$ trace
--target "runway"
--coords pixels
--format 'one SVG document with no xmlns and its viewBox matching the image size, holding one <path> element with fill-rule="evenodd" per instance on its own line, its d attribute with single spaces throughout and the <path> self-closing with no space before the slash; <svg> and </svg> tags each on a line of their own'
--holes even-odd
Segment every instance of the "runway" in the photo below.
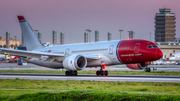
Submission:
<svg viewBox="0 0 180 101">
<path fill-rule="evenodd" d="M 66 76 L 63 74 L 39 74 L 23 73 L 0 73 L 0 79 L 17 79 L 15 78 L 22 79 L 39 80 L 50 80 L 48 79 L 53 80 L 82 80 L 99 81 L 121 81 L 138 82 L 176 82 L 180 83 L 180 76 L 164 76 L 156 75 L 158 76 L 154 75 L 114 75 L 104 76 L 100 77 L 102 76 L 97 76 L 93 74 L 88 74 L 90 75 L 84 74 L 78 74 L 78 76 Z"/>
<path fill-rule="evenodd" d="M 26 65 L 22 65 L 18 66 L 18 69 L 17 68 L 17 64 L 15 63 L 0 63 L 0 70 L 49 70 L 55 71 L 60 70 L 60 71 L 63 69 L 53 69 L 39 66 L 29 63 Z M 158 70 L 155 71 L 180 71 L 180 65 L 152 65 L 148 66 L 152 69 L 150 70 L 153 71 L 153 67 L 154 67 Z M 108 67 L 104 70 L 113 71 L 145 71 L 143 70 L 133 70 L 126 67 L 126 65 L 117 65 L 113 66 L 106 66 Z M 94 67 L 92 68 L 85 68 L 84 70 L 86 71 L 93 70 L 95 71 L 100 70 L 100 67 L 94 68 Z"/>
</svg>

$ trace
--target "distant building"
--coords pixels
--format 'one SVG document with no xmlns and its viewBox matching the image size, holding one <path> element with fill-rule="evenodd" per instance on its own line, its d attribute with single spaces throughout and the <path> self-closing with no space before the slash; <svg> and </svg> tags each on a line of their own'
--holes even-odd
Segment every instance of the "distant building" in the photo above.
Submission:
<svg viewBox="0 0 180 101">
<path fill-rule="evenodd" d="M 20 44 L 20 40 L 10 38 L 9 41 L 9 46 L 6 48 L 9 48 L 14 49 L 15 45 L 17 44 L 18 47 Z M 5 37 L 0 37 L 0 47 L 5 48 L 7 47 L 2 47 L 5 46 L 6 46 L 6 41 Z"/>
<path fill-rule="evenodd" d="M 96 30 L 95 33 L 95 42 L 98 42 L 99 40 L 99 31 Z"/>
<path fill-rule="evenodd" d="M 155 18 L 155 42 L 174 42 L 176 38 L 175 37 L 176 34 L 175 33 L 176 30 L 175 29 L 176 26 L 175 25 L 176 22 L 175 21 L 176 17 L 175 19 L 175 14 L 173 13 L 171 13 L 171 9 L 167 8 L 163 8 L 159 9 L 159 11 L 161 13 L 156 13 Z"/>
<path fill-rule="evenodd" d="M 87 43 L 88 41 L 88 33 L 86 32 L 84 32 L 84 43 Z"/>
<path fill-rule="evenodd" d="M 42 33 L 40 32 L 38 32 L 38 37 L 41 42 L 42 40 Z"/>
<path fill-rule="evenodd" d="M 53 44 L 56 45 L 57 43 L 57 31 L 55 30 L 53 30 Z"/>
<path fill-rule="evenodd" d="M 60 43 L 61 45 L 64 44 L 64 33 L 62 31 L 60 34 Z"/>
<path fill-rule="evenodd" d="M 176 38 L 175 41 L 176 43 L 180 43 L 180 38 Z"/>
<path fill-rule="evenodd" d="M 9 48 L 10 44 L 10 33 L 8 32 L 6 32 L 6 48 Z"/>
<path fill-rule="evenodd" d="M 165 58 L 169 58 L 172 54 L 179 52 L 180 52 L 180 43 L 172 42 L 167 43 L 157 42 L 159 43 L 155 43 L 159 45 L 158 46 L 161 50 L 162 51 Z"/>
<path fill-rule="evenodd" d="M 109 41 L 113 40 L 111 38 L 111 34 L 112 33 L 108 32 L 108 41 Z"/>
<path fill-rule="evenodd" d="M 129 39 L 134 39 L 135 37 L 135 32 L 133 31 L 128 31 L 129 33 Z"/>
</svg>

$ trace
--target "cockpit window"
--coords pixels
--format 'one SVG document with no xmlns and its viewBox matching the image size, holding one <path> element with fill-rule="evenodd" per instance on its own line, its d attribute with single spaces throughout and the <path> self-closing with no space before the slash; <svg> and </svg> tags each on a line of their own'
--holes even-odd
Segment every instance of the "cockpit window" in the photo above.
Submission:
<svg viewBox="0 0 180 101">
<path fill-rule="evenodd" d="M 158 46 L 156 45 L 148 45 L 147 48 L 149 49 L 154 48 L 158 48 Z"/>
<path fill-rule="evenodd" d="M 151 45 L 154 47 L 152 48 L 157 48 L 159 47 L 155 45 Z"/>
<path fill-rule="evenodd" d="M 152 46 L 150 45 L 146 48 L 152 48 Z"/>
</svg>

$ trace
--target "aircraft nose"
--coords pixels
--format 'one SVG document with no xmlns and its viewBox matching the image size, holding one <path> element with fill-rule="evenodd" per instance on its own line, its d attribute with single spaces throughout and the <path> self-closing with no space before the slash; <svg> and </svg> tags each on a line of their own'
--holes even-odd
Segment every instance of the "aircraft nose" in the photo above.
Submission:
<svg viewBox="0 0 180 101">
<path fill-rule="evenodd" d="M 163 57 L 163 54 L 161 50 L 159 49 L 157 50 L 155 55 L 156 59 L 159 59 Z"/>
</svg>

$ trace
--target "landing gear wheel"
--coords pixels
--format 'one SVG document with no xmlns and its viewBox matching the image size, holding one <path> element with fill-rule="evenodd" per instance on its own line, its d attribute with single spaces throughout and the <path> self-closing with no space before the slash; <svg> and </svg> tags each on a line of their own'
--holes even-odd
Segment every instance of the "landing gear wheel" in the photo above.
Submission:
<svg viewBox="0 0 180 101">
<path fill-rule="evenodd" d="M 101 76 L 105 75 L 104 74 L 104 71 L 100 71 Z"/>
<path fill-rule="evenodd" d="M 149 68 L 144 68 L 145 73 L 146 72 L 150 72 L 152 70 Z"/>
<path fill-rule="evenodd" d="M 108 71 L 107 70 L 103 71 L 104 68 L 105 70 L 104 66 L 101 66 L 101 69 L 97 71 L 96 70 L 96 75 L 99 76 L 104 76 L 102 75 L 108 76 Z"/>
<path fill-rule="evenodd" d="M 73 76 L 73 71 L 68 71 L 70 72 L 69 75 L 72 76 Z"/>
<path fill-rule="evenodd" d="M 74 71 L 74 76 L 77 76 L 78 73 L 76 72 L 78 71 Z"/>
<path fill-rule="evenodd" d="M 99 76 L 100 75 L 100 71 L 96 71 L 96 75 Z"/>
<path fill-rule="evenodd" d="M 76 71 L 66 71 L 65 74 L 67 76 L 77 76 L 78 72 Z"/>
<path fill-rule="evenodd" d="M 108 76 L 108 71 L 104 71 L 104 75 L 107 76 Z"/>
<path fill-rule="evenodd" d="M 69 71 L 66 71 L 65 74 L 67 76 L 69 76 L 70 72 L 69 74 Z"/>
</svg>

